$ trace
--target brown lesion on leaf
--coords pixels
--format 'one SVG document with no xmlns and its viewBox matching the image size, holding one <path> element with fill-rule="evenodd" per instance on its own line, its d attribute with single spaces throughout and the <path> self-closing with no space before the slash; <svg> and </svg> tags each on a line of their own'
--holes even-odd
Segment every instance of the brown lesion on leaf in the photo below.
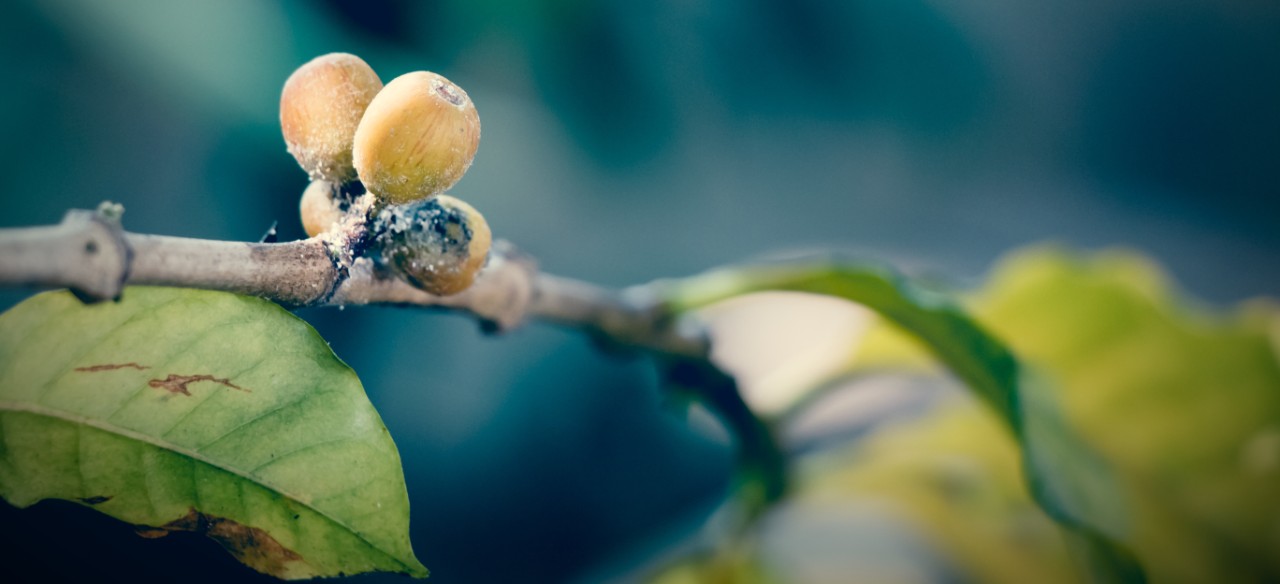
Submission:
<svg viewBox="0 0 1280 584">
<path fill-rule="evenodd" d="M 204 514 L 192 508 L 184 516 L 158 527 L 143 526 L 138 528 L 138 535 L 149 538 L 158 538 L 177 531 L 186 531 L 205 535 L 218 542 L 240 562 L 263 573 L 282 578 L 288 575 L 286 564 L 304 559 L 296 552 L 287 548 L 264 530 L 248 526 L 227 518 Z"/>
<path fill-rule="evenodd" d="M 248 393 L 252 390 L 235 385 L 227 378 L 218 378 L 208 374 L 188 375 L 169 374 L 165 379 L 151 379 L 148 383 L 148 387 L 162 389 L 172 394 L 180 394 L 190 396 L 189 385 L 197 382 L 206 381 L 217 383 L 226 387 Z"/>
<path fill-rule="evenodd" d="M 168 530 L 147 526 L 135 526 L 135 531 L 138 536 L 148 539 L 154 539 L 166 536 L 170 533 Z"/>
<path fill-rule="evenodd" d="M 180 394 L 190 396 L 189 386 L 194 383 L 205 381 L 216 383 L 231 389 L 251 393 L 249 389 L 236 385 L 227 378 L 220 378 L 207 374 L 188 375 L 170 374 L 164 379 L 152 379 L 148 381 L 148 387 L 163 389 L 172 394 Z M 133 361 L 126 363 L 110 363 L 85 366 L 74 368 L 75 372 L 98 372 L 125 369 L 134 369 L 140 371 L 147 370 L 151 368 Z"/>
<path fill-rule="evenodd" d="M 112 499 L 112 496 L 91 496 L 93 497 L 78 498 L 79 501 L 88 505 L 98 505 L 106 502 Z"/>
<path fill-rule="evenodd" d="M 140 371 L 149 369 L 150 367 L 141 365 L 135 362 L 115 364 L 101 364 L 74 368 L 75 372 L 95 372 L 106 371 L 130 368 L 135 369 Z"/>
</svg>

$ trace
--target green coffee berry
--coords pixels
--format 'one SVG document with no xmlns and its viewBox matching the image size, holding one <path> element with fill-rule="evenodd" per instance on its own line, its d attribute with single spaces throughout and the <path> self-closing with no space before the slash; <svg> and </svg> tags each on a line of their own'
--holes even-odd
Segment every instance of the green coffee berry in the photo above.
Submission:
<svg viewBox="0 0 1280 584">
<path fill-rule="evenodd" d="M 416 287 L 436 295 L 452 295 L 470 287 L 486 262 L 492 238 L 490 230 L 483 216 L 468 204 L 448 195 L 439 195 L 433 198 L 402 205 L 393 205 L 383 208 L 376 217 L 374 224 L 376 256 L 384 267 L 401 275 Z"/>
</svg>

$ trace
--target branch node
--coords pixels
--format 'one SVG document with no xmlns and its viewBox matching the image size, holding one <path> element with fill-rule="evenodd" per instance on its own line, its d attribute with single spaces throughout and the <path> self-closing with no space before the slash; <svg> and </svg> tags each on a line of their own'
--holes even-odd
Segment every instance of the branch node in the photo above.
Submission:
<svg viewBox="0 0 1280 584">
<path fill-rule="evenodd" d="M 488 330 L 495 333 L 507 332 L 521 325 L 526 319 L 530 303 L 534 293 L 533 283 L 538 271 L 537 261 L 505 240 L 498 240 L 493 243 L 489 262 L 474 285 L 473 289 L 485 279 L 491 280 L 485 286 L 496 291 L 485 294 L 476 294 L 472 306 L 487 324 Z"/>
<path fill-rule="evenodd" d="M 96 209 L 95 214 L 99 219 L 111 223 L 117 227 L 121 227 L 122 218 L 125 210 L 122 204 L 110 201 L 102 201 Z"/>
<path fill-rule="evenodd" d="M 99 206 L 97 211 L 75 210 L 68 211 L 61 223 L 53 229 L 62 233 L 52 234 L 63 239 L 62 251 L 54 261 L 63 260 L 69 269 L 65 272 L 72 280 L 68 287 L 82 302 L 89 303 L 118 299 L 127 280 L 133 254 L 120 223 L 123 207 L 119 204 L 104 202 Z"/>
</svg>

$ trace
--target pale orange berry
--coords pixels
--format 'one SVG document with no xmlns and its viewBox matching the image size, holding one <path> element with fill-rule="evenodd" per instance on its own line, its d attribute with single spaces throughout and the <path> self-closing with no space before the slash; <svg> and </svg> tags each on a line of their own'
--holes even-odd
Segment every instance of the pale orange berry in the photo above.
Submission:
<svg viewBox="0 0 1280 584">
<path fill-rule="evenodd" d="M 374 71 L 359 56 L 343 53 L 332 53 L 315 58 L 298 68 L 287 80 L 281 95 L 280 122 L 288 150 L 312 179 L 318 179 L 340 184 L 356 178 L 351 155 L 354 135 L 366 108 L 382 88 L 382 83 Z"/>
<path fill-rule="evenodd" d="M 353 154 L 355 167 L 362 182 L 379 200 L 392 204 L 401 204 L 434 196 L 453 186 L 471 165 L 480 140 L 480 124 L 477 111 L 466 92 L 439 74 L 422 71 L 405 74 L 391 81 L 370 103 L 356 131 Z"/>
<path fill-rule="evenodd" d="M 343 213 L 338 199 L 339 193 L 337 186 L 333 183 L 322 180 L 316 180 L 311 182 L 305 190 L 300 201 L 300 214 L 303 227 L 309 237 L 313 237 L 327 231 L 341 220 Z"/>
</svg>

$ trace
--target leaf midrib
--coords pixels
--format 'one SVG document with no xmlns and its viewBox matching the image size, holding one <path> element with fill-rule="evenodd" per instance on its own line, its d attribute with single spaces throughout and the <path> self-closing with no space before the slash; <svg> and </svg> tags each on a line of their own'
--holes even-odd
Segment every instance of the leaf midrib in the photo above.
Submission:
<svg viewBox="0 0 1280 584">
<path fill-rule="evenodd" d="M 329 521 L 353 534 L 372 549 L 402 566 L 407 573 L 413 571 L 413 567 L 371 542 L 364 534 L 328 513 L 303 500 L 299 496 L 279 487 L 271 482 L 250 476 L 245 472 L 219 463 L 199 453 L 158 438 L 92 418 L 31 403 L 0 400 L 0 411 L 19 412 L 33 414 L 93 428 L 184 456 L 192 460 L 229 473 L 249 482 L 260 485 L 314 512 Z"/>
</svg>

